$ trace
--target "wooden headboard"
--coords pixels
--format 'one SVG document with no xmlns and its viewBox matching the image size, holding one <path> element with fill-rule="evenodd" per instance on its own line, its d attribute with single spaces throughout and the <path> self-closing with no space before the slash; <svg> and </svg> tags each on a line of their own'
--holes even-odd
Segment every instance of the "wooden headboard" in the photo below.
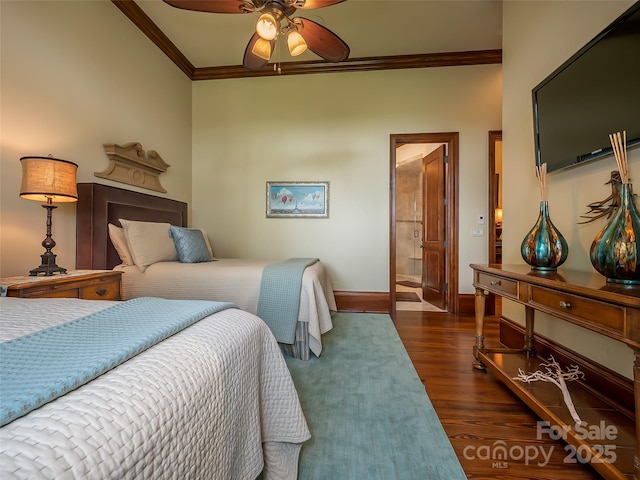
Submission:
<svg viewBox="0 0 640 480">
<path fill-rule="evenodd" d="M 166 222 L 179 226 L 188 227 L 188 203 L 95 183 L 78 183 L 78 197 L 76 219 L 76 269 L 111 269 L 120 263 L 119 257 L 109 238 L 108 231 L 108 223 L 120 226 L 119 218 L 138 221 Z"/>
</svg>

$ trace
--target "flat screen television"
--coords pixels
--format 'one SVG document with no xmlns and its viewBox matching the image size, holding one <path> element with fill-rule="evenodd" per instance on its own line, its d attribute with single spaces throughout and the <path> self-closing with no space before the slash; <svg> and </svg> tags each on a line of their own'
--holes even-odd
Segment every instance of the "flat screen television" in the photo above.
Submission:
<svg viewBox="0 0 640 480">
<path fill-rule="evenodd" d="M 628 150 L 640 144 L 640 2 L 636 2 L 616 20 L 532 90 L 536 164 L 547 163 L 547 172 L 573 167 L 613 154 L 608 134 L 626 131 Z"/>
</svg>

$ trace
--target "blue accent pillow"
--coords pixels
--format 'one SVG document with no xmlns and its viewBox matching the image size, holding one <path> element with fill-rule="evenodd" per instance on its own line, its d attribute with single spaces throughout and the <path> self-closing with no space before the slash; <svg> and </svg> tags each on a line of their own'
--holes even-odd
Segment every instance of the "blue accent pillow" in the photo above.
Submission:
<svg viewBox="0 0 640 480">
<path fill-rule="evenodd" d="M 203 235 L 202 231 L 198 229 L 190 229 L 172 225 L 170 228 L 170 234 L 174 241 L 180 262 L 185 263 L 191 263 L 208 262 L 212 260 Z"/>
</svg>

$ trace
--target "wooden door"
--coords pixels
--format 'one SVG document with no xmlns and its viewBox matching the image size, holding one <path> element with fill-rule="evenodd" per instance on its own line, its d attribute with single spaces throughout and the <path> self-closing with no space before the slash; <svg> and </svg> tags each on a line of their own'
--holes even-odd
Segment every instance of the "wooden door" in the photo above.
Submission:
<svg viewBox="0 0 640 480">
<path fill-rule="evenodd" d="M 422 166 L 423 184 L 423 202 L 422 257 L 422 288 L 424 300 L 442 309 L 447 309 L 447 291 L 446 256 L 445 252 L 446 242 L 446 202 L 445 175 L 446 171 L 445 158 L 445 146 L 441 145 L 438 149 L 424 157 Z"/>
</svg>

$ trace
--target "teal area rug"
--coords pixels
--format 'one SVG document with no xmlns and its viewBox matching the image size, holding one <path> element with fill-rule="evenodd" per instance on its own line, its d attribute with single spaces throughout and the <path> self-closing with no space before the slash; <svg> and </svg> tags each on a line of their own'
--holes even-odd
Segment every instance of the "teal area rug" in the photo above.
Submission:
<svg viewBox="0 0 640 480">
<path fill-rule="evenodd" d="M 380 314 L 354 314 L 338 313 L 333 318 L 334 328 L 323 336 L 323 350 L 320 358 L 312 357 L 308 362 L 286 357 L 312 436 L 302 447 L 299 471 L 299 480 L 395 480 L 466 479 L 464 472 L 389 316 Z"/>
</svg>

